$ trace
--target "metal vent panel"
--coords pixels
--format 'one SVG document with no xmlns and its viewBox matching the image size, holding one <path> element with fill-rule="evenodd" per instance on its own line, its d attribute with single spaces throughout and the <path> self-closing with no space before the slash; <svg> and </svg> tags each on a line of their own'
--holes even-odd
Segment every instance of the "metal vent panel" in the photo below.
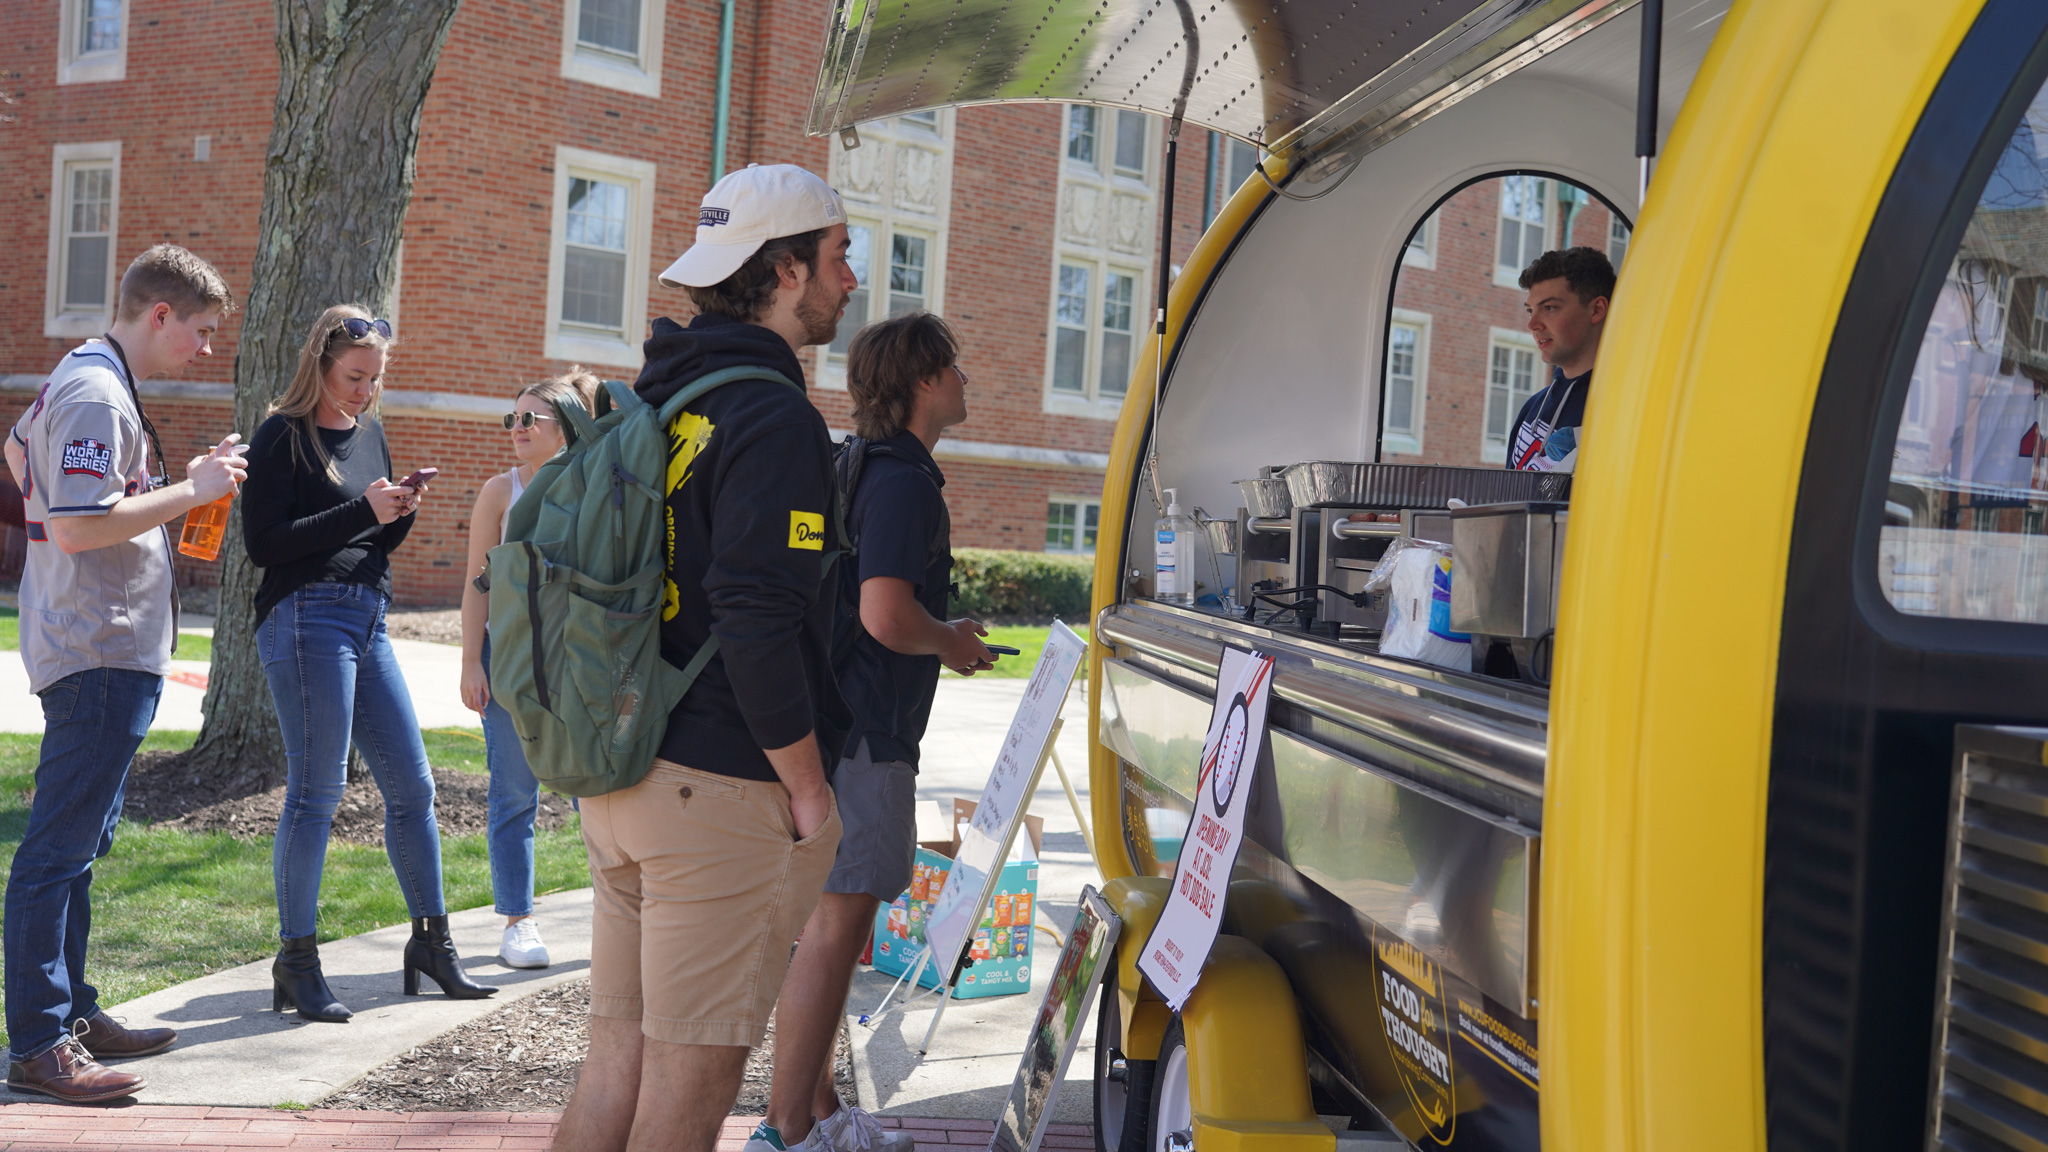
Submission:
<svg viewBox="0 0 2048 1152">
<path fill-rule="evenodd" d="M 1942 969 L 1933 1067 L 1930 1148 L 1975 1152 L 2010 1149 L 2048 1152 L 2048 731 L 1959 727 L 1945 890 Z"/>
</svg>

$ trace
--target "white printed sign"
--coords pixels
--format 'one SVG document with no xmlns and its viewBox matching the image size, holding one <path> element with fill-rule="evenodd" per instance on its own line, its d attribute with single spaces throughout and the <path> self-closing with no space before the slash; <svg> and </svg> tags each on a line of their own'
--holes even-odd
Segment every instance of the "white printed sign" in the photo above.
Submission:
<svg viewBox="0 0 2048 1152">
<path fill-rule="evenodd" d="M 1177 863 L 1168 902 L 1142 951 L 1137 964 L 1173 1010 L 1179 1011 L 1196 985 L 1217 936 L 1227 888 L 1242 840 L 1246 812 L 1263 741 L 1274 663 L 1271 656 L 1224 647 L 1215 706 L 1203 749 L 1194 812 Z"/>
<path fill-rule="evenodd" d="M 1087 642 L 1064 624 L 1055 621 L 969 825 L 961 830 L 961 845 L 925 929 L 937 970 L 944 979 L 964 950 L 990 892 L 990 882 L 1002 867 L 1004 854 L 1013 840 L 1037 783 L 1054 725 L 1085 651 Z"/>
</svg>

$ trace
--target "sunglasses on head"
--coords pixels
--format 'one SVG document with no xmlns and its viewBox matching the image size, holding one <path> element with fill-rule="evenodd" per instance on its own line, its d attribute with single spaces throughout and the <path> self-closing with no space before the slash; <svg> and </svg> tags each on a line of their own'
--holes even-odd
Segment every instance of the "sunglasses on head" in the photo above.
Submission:
<svg viewBox="0 0 2048 1152">
<path fill-rule="evenodd" d="M 553 422 L 555 417 L 527 411 L 504 414 L 503 419 L 504 428 L 509 431 L 516 428 L 529 431 L 537 421 Z"/>
<path fill-rule="evenodd" d="M 338 335 L 346 333 L 350 339 L 358 340 L 373 332 L 382 338 L 388 340 L 392 338 L 392 328 L 388 320 L 382 318 L 370 319 L 350 317 L 343 320 L 330 334 L 328 338 L 330 342 Z"/>
</svg>

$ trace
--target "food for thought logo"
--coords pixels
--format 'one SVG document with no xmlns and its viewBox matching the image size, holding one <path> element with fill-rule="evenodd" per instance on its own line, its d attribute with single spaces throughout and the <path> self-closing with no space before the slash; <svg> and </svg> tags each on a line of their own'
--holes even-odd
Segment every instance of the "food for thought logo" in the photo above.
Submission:
<svg viewBox="0 0 2048 1152">
<path fill-rule="evenodd" d="M 1405 941 L 1376 929 L 1374 934 L 1375 986 L 1383 1032 L 1422 1131 L 1438 1145 L 1450 1144 L 1455 1126 L 1455 1083 L 1441 969 L 1419 949 Z"/>
</svg>

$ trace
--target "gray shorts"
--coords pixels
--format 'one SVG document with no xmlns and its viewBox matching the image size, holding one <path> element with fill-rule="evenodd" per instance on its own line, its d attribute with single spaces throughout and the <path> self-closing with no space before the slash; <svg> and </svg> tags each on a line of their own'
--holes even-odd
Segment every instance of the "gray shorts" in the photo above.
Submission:
<svg viewBox="0 0 2048 1152">
<path fill-rule="evenodd" d="M 840 761 L 832 781 L 844 830 L 824 891 L 836 893 L 866 893 L 887 904 L 910 887 L 916 848 L 916 771 L 907 761 L 872 761 L 867 740 L 861 740 L 853 755 Z"/>
</svg>

